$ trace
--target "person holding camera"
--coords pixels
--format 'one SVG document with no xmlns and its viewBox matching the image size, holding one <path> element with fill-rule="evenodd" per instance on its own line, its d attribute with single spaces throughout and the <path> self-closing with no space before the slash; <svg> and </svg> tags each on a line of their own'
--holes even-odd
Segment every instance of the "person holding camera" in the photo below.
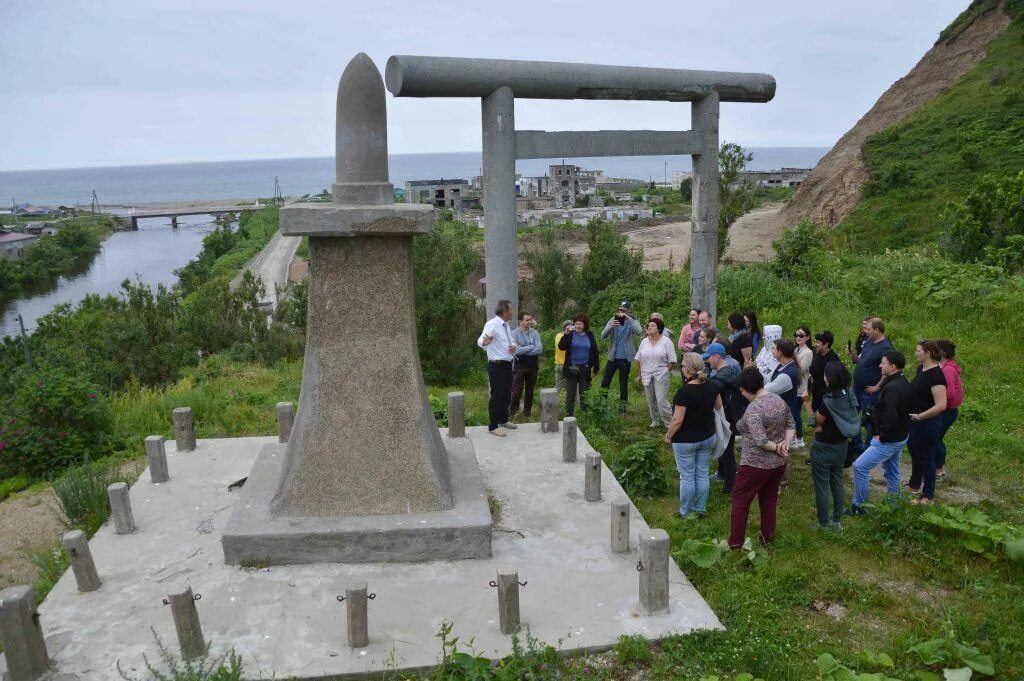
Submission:
<svg viewBox="0 0 1024 681">
<path fill-rule="evenodd" d="M 628 398 L 628 385 L 631 362 L 637 351 L 637 338 L 644 334 L 643 329 L 638 321 L 631 316 L 631 303 L 623 299 L 618 307 L 617 314 L 610 318 L 601 333 L 602 339 L 609 339 L 608 359 L 601 384 L 602 389 L 608 389 L 615 373 L 619 372 L 619 389 L 621 402 L 620 412 L 625 412 L 625 405 Z"/>
<path fill-rule="evenodd" d="M 575 316 L 572 332 L 565 333 L 558 343 L 558 348 L 566 353 L 566 363 L 564 369 L 566 384 L 566 399 L 565 406 L 566 416 L 574 416 L 577 396 L 578 394 L 581 409 L 585 408 L 584 394 L 588 389 L 599 368 L 599 360 L 596 340 L 589 326 L 589 317 L 582 312 Z"/>
<path fill-rule="evenodd" d="M 561 331 L 555 335 L 554 340 L 555 349 L 554 352 L 554 363 L 555 385 L 556 391 L 560 392 L 565 389 L 565 383 L 564 368 L 566 360 L 565 352 L 559 348 L 559 342 L 564 335 L 574 332 L 574 325 L 572 320 L 564 320 L 560 326 Z"/>
</svg>

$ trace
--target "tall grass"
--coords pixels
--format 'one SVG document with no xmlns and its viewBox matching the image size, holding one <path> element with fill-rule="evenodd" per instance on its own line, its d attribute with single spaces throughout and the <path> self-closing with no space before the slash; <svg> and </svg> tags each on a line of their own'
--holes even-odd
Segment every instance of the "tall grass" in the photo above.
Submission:
<svg viewBox="0 0 1024 681">
<path fill-rule="evenodd" d="M 106 520 L 109 514 L 108 486 L 114 483 L 126 481 L 119 462 L 104 460 L 69 469 L 53 482 L 53 489 L 62 512 L 69 527 L 82 530 L 88 536 L 92 536 Z"/>
</svg>

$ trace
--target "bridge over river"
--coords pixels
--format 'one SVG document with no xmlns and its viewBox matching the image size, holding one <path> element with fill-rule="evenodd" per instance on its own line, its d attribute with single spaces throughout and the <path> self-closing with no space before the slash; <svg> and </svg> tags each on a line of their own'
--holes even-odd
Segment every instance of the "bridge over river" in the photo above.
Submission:
<svg viewBox="0 0 1024 681">
<path fill-rule="evenodd" d="M 138 209 L 132 208 L 130 212 L 119 212 L 120 216 L 129 221 L 131 230 L 138 230 L 138 219 L 155 218 L 163 217 L 171 219 L 171 228 L 177 228 L 177 219 L 182 216 L 191 215 L 222 215 L 228 213 L 236 213 L 247 211 L 257 210 L 264 207 L 263 204 L 256 204 L 252 203 L 228 205 L 222 202 L 205 205 L 187 204 Z"/>
</svg>

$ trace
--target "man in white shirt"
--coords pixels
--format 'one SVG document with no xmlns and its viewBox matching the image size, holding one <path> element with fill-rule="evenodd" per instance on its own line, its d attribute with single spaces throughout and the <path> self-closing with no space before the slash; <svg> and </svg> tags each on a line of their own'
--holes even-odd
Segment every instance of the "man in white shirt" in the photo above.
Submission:
<svg viewBox="0 0 1024 681">
<path fill-rule="evenodd" d="M 489 433 L 496 436 L 503 437 L 507 435 L 507 429 L 515 429 L 517 425 L 509 423 L 509 411 L 513 376 L 512 363 L 517 347 L 513 341 L 512 332 L 508 322 L 513 316 L 511 301 L 503 299 L 498 301 L 494 316 L 486 323 L 476 344 L 486 351 L 488 362 L 487 367 L 490 394 L 489 405 Z"/>
</svg>

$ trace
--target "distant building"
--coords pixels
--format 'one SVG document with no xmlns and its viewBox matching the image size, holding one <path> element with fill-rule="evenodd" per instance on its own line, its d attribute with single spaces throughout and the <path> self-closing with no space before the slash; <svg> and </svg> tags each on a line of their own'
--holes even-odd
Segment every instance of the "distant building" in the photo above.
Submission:
<svg viewBox="0 0 1024 681">
<path fill-rule="evenodd" d="M 675 170 L 671 172 L 670 183 L 673 189 L 679 189 L 685 180 L 691 178 L 691 173 L 687 171 L 681 171 Z"/>
<path fill-rule="evenodd" d="M 763 187 L 799 187 L 806 178 L 811 169 L 795 168 L 783 168 L 779 170 L 761 171 L 743 171 L 739 173 L 738 182 L 751 184 Z"/>
<path fill-rule="evenodd" d="M 517 180 L 517 196 L 529 199 L 534 199 L 549 196 L 550 178 L 546 176 L 531 177 L 523 176 Z"/>
<path fill-rule="evenodd" d="M 463 200 L 469 191 L 469 183 L 463 179 L 442 179 L 435 180 L 414 180 L 405 183 L 405 201 L 409 203 L 427 203 L 439 208 L 449 208 L 458 211 L 463 210 Z"/>
<path fill-rule="evenodd" d="M 570 208 L 574 206 L 577 198 L 581 194 L 580 181 L 581 168 L 575 165 L 550 165 L 549 170 L 550 192 L 556 208 Z"/>
<path fill-rule="evenodd" d="M 0 257 L 11 260 L 21 260 L 27 247 L 38 241 L 38 236 L 23 233 L 0 230 Z"/>
</svg>

